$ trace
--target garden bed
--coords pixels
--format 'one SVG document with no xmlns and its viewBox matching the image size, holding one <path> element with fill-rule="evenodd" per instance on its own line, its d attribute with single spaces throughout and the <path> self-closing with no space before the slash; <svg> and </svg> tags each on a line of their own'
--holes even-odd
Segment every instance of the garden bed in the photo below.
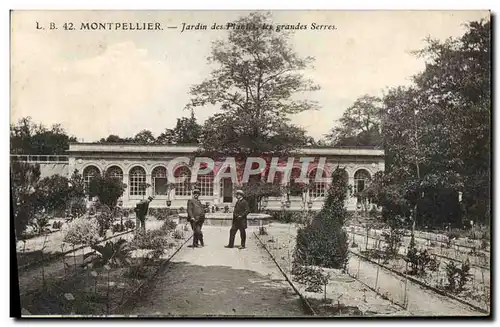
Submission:
<svg viewBox="0 0 500 327">
<path fill-rule="evenodd" d="M 24 267 L 35 265 L 41 261 L 49 261 L 81 247 L 77 245 L 74 248 L 72 245 L 63 242 L 64 234 L 62 230 L 58 230 L 51 233 L 41 235 L 22 241 L 17 241 L 16 249 L 17 261 L 17 266 L 22 269 Z M 163 222 L 153 217 L 147 219 L 147 229 L 158 229 Z M 119 235 L 124 234 L 127 230 L 120 232 L 114 232 L 111 230 L 107 230 L 104 239 L 110 238 Z M 114 223 L 119 222 L 119 219 L 115 219 Z M 133 221 L 135 224 L 135 218 Z"/>
<path fill-rule="evenodd" d="M 470 263 L 478 268 L 490 270 L 490 262 L 491 258 L 488 252 L 478 250 L 474 251 L 462 248 L 452 243 L 448 246 L 442 243 L 429 241 L 415 237 L 415 243 L 417 248 L 426 248 L 431 254 L 456 261 L 463 262 L 468 259 Z M 369 230 L 369 238 L 368 245 L 373 248 L 376 247 L 377 242 L 383 240 L 382 231 L 377 231 Z M 353 233 L 352 227 L 347 228 L 347 230 L 351 235 L 352 240 L 352 234 L 362 237 L 366 240 L 366 230 L 362 228 L 355 228 Z M 404 236 L 400 252 L 404 254 L 403 252 L 409 245 L 411 237 Z"/>
<path fill-rule="evenodd" d="M 32 315 L 83 315 L 98 316 L 111 314 L 129 298 L 133 297 L 138 288 L 147 280 L 155 274 L 162 261 L 171 257 L 186 240 L 181 231 L 183 226 L 179 226 L 165 233 L 164 237 L 166 241 L 164 250 L 158 258 L 151 258 L 150 254 L 156 250 L 139 248 L 130 252 L 130 264 L 121 266 L 113 266 L 109 265 L 98 267 L 88 263 L 90 258 L 85 259 L 86 264 L 81 264 L 84 260 L 82 253 L 68 260 L 68 267 L 62 271 L 55 272 L 52 276 L 32 287 L 21 288 L 21 307 Z"/>
<path fill-rule="evenodd" d="M 294 283 L 300 292 L 308 301 L 317 315 L 324 316 L 336 316 L 389 315 L 408 315 L 408 313 L 375 293 L 352 277 L 338 269 L 323 269 L 324 272 L 330 274 L 330 278 L 326 287 L 326 301 L 324 290 L 319 293 L 306 291 L 307 286 L 296 282 Z M 290 279 L 295 280 L 291 273 L 297 226 L 289 224 L 273 223 L 265 228 L 267 235 L 258 235 L 262 241 L 275 258 L 278 263 Z"/>
<path fill-rule="evenodd" d="M 448 279 L 445 264 L 456 261 L 442 256 L 432 255 L 434 249 L 428 246 L 430 256 L 435 263 L 429 266 L 422 275 L 411 275 L 410 278 L 414 279 L 439 291 L 452 297 L 456 297 L 465 302 L 489 312 L 490 294 L 491 290 L 490 275 L 490 270 L 485 269 L 474 266 L 470 266 L 470 278 L 466 284 L 464 290 L 457 292 L 452 292 L 447 289 L 448 283 Z M 366 236 L 356 233 L 354 238 L 358 247 L 351 248 L 351 251 L 361 254 L 381 265 L 404 275 L 410 270 L 407 263 L 404 259 L 406 256 L 407 247 L 403 245 L 400 248 L 399 254 L 392 259 L 384 260 L 384 256 L 383 249 L 384 243 L 381 239 L 375 242 L 368 242 L 368 248 L 366 245 Z M 350 239 L 352 245 L 352 233 Z M 416 248 L 427 248 L 419 246 Z"/>
</svg>

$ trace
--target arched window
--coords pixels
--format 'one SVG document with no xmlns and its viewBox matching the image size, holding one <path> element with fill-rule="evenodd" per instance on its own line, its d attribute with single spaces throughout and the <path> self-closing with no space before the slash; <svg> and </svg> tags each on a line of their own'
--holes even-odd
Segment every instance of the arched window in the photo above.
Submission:
<svg viewBox="0 0 500 327">
<path fill-rule="evenodd" d="M 185 166 L 184 166 L 177 168 L 174 172 L 174 176 L 180 180 L 176 180 L 175 187 L 175 195 L 178 196 L 190 196 L 191 194 L 190 184 L 191 172 L 189 168 Z"/>
<path fill-rule="evenodd" d="M 117 166 L 111 166 L 113 167 L 109 167 L 106 172 L 107 172 L 108 176 L 119 179 L 121 181 L 123 181 L 123 172 L 121 168 Z"/>
<path fill-rule="evenodd" d="M 197 176 L 197 182 L 196 186 L 199 188 L 201 193 L 200 196 L 213 196 L 214 192 L 214 174 L 212 170 L 210 173 Z"/>
<path fill-rule="evenodd" d="M 95 166 L 88 166 L 83 170 L 83 174 L 82 174 L 85 186 L 85 191 L 88 192 L 90 181 L 95 177 L 100 175 L 100 173 L 99 169 Z"/>
<path fill-rule="evenodd" d="M 130 195 L 133 196 L 143 196 L 146 194 L 146 190 L 145 186 L 146 182 L 146 173 L 144 169 L 142 167 L 136 166 L 131 169 L 129 173 L 129 185 Z"/>
<path fill-rule="evenodd" d="M 359 193 L 363 191 L 368 185 L 371 178 L 371 177 L 368 171 L 364 169 L 359 169 L 354 175 L 354 194 Z"/>
<path fill-rule="evenodd" d="M 310 171 L 308 175 L 310 187 L 310 196 L 312 200 L 317 199 L 315 198 L 326 197 L 327 183 L 322 181 L 316 181 L 316 175 L 319 169 L 315 168 L 314 169 Z M 327 174 L 323 169 L 321 178 L 327 178 Z"/>
<path fill-rule="evenodd" d="M 301 169 L 299 168 L 293 168 L 290 175 L 289 186 L 290 184 L 290 195 L 293 196 L 301 196 L 303 192 L 298 181 L 300 177 L 301 173 Z"/>
<path fill-rule="evenodd" d="M 156 195 L 167 195 L 168 191 L 167 169 L 166 168 L 162 166 L 158 166 L 153 169 L 152 174 L 152 182 L 153 194 Z"/>
</svg>

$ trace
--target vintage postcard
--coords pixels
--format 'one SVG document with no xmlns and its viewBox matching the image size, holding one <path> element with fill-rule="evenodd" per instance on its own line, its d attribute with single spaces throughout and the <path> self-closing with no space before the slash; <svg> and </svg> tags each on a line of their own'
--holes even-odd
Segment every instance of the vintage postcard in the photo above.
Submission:
<svg viewBox="0 0 500 327">
<path fill-rule="evenodd" d="M 12 10 L 11 15 L 11 85 L 10 164 L 12 249 L 17 257 L 11 297 L 14 317 L 215 317 L 331 317 L 491 317 L 491 13 L 487 11 L 111 11 L 46 11 Z"/>
</svg>

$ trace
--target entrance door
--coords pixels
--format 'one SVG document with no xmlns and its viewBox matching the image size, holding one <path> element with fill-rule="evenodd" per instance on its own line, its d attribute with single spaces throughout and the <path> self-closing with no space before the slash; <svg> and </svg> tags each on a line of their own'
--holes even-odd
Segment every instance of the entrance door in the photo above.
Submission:
<svg viewBox="0 0 500 327">
<path fill-rule="evenodd" d="M 232 183 L 231 178 L 224 178 L 222 181 L 223 190 L 222 194 L 223 198 L 223 203 L 232 203 L 233 201 L 233 185 Z"/>
</svg>

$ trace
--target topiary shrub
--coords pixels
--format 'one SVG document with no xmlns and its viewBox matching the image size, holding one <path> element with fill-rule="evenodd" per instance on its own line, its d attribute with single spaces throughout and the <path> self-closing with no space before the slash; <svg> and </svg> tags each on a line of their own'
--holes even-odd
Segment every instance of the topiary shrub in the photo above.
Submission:
<svg viewBox="0 0 500 327">
<path fill-rule="evenodd" d="M 303 266 L 308 265 L 320 266 L 330 268 L 345 269 L 348 259 L 348 237 L 343 228 L 344 223 L 347 216 L 347 211 L 344 205 L 348 189 L 347 181 L 344 179 L 345 170 L 337 168 L 332 174 L 332 182 L 328 191 L 327 197 L 321 210 L 314 218 L 312 222 L 303 227 L 298 230 L 294 255 L 294 264 Z"/>
</svg>

